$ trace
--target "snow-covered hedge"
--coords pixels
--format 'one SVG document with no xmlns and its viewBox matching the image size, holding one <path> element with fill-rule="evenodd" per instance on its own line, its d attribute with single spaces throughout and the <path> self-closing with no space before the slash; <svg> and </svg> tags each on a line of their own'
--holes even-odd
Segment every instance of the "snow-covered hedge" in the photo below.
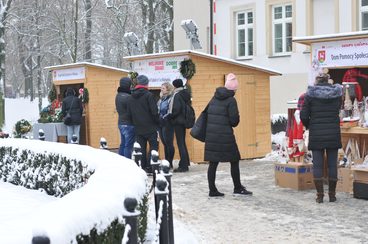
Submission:
<svg viewBox="0 0 368 244">
<path fill-rule="evenodd" d="M 147 177 L 144 171 L 137 167 L 133 161 L 106 150 L 96 149 L 87 146 L 66 144 L 23 139 L 0 139 L 0 179 L 15 184 L 31 189 L 43 189 L 46 193 L 60 197 L 36 210 L 26 219 L 19 220 L 22 224 L 13 243 L 29 243 L 34 235 L 47 235 L 53 243 L 121 243 L 124 227 L 122 217 L 125 211 L 123 204 L 125 198 L 132 197 L 137 199 L 142 213 L 140 219 L 140 237 L 143 238 L 146 226 L 147 199 L 146 195 L 147 189 Z M 0 244 L 3 239 L 0 235 Z"/>
<path fill-rule="evenodd" d="M 276 134 L 282 131 L 286 131 L 287 122 L 288 116 L 287 114 L 273 114 L 271 117 L 271 130 L 272 134 Z"/>
</svg>

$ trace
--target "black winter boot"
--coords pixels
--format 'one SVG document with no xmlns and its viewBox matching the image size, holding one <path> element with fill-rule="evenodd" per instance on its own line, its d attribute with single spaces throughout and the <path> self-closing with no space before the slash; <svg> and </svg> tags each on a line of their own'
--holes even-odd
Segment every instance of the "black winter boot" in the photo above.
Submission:
<svg viewBox="0 0 368 244">
<path fill-rule="evenodd" d="M 317 191 L 317 195 L 316 202 L 319 203 L 323 203 L 324 192 L 323 185 L 323 179 L 321 178 L 315 178 L 314 181 L 315 186 Z"/>
<path fill-rule="evenodd" d="M 336 191 L 337 179 L 329 179 L 328 184 L 329 182 L 329 202 L 335 202 L 337 200 L 336 197 Z"/>
</svg>

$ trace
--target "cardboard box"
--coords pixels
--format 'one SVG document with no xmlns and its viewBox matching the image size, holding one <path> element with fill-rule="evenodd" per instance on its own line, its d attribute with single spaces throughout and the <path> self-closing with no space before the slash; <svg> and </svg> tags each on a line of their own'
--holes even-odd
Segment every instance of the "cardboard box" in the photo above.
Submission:
<svg viewBox="0 0 368 244">
<path fill-rule="evenodd" d="M 351 168 L 353 172 L 353 177 L 354 181 L 362 182 L 367 183 L 368 183 L 368 168 L 355 168 L 353 167 Z"/>
<path fill-rule="evenodd" d="M 363 182 L 355 181 L 354 180 L 353 187 L 354 198 L 363 199 L 364 199 L 368 200 L 368 184 L 367 182 Z"/>
<path fill-rule="evenodd" d="M 286 164 L 278 163 L 275 164 L 275 184 L 281 187 L 294 189 L 299 190 L 314 189 L 313 177 L 313 173 L 312 169 L 313 165 L 310 163 L 307 164 L 298 162 L 290 162 Z"/>
<path fill-rule="evenodd" d="M 336 189 L 336 191 L 341 192 L 353 193 L 353 173 L 351 169 L 349 168 L 338 168 L 338 179 Z"/>
</svg>

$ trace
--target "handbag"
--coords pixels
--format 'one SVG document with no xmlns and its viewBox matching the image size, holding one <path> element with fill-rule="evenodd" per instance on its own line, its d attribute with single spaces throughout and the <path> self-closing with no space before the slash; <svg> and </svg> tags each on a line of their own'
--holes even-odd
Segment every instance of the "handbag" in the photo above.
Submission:
<svg viewBox="0 0 368 244">
<path fill-rule="evenodd" d="M 72 120 L 72 118 L 70 112 L 74 101 L 74 97 L 71 104 L 71 105 L 68 112 L 67 113 L 63 120 L 64 124 L 68 126 L 69 125 L 71 124 Z"/>
<path fill-rule="evenodd" d="M 208 104 L 204 110 L 203 110 L 193 126 L 190 132 L 190 135 L 194 138 L 202 142 L 205 142 L 206 134 L 207 123 L 207 119 L 208 113 L 207 115 L 208 106 Z"/>
</svg>

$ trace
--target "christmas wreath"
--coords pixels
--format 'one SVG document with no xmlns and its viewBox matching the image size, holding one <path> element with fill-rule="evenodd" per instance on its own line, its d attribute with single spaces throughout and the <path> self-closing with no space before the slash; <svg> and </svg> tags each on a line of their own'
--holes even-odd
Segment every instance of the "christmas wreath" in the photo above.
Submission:
<svg viewBox="0 0 368 244">
<path fill-rule="evenodd" d="M 81 99 L 82 103 L 87 104 L 89 101 L 89 93 L 87 88 L 80 88 L 79 91 L 79 98 Z"/>
<path fill-rule="evenodd" d="M 31 131 L 32 127 L 30 123 L 27 120 L 23 119 L 22 119 L 15 124 L 15 128 L 14 135 L 16 138 L 20 138 L 21 137 L 27 133 Z"/>
<path fill-rule="evenodd" d="M 194 63 L 191 59 L 186 59 L 181 62 L 180 63 L 180 72 L 182 76 L 188 80 L 189 80 L 193 77 L 196 72 L 196 67 Z"/>
</svg>

